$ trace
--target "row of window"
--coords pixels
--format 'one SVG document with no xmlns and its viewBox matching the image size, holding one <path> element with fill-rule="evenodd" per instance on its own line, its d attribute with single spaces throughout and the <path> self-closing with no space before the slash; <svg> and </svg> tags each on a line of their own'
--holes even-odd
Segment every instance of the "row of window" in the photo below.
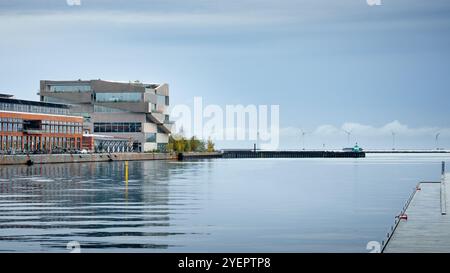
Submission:
<svg viewBox="0 0 450 273">
<path fill-rule="evenodd" d="M 81 126 L 82 124 L 78 122 L 62 121 L 45 120 L 41 120 L 42 124 L 58 125 L 77 126 Z M 20 118 L 4 117 L 0 117 L 0 122 L 9 123 L 23 123 L 24 121 L 24 120 Z M 32 120 L 35 121 L 40 121 L 38 120 Z M 30 120 L 25 120 L 28 121 Z"/>
<path fill-rule="evenodd" d="M 119 133 L 140 132 L 142 131 L 142 127 L 141 123 L 129 123 L 125 122 L 121 123 L 120 122 L 116 123 L 94 123 L 94 132 L 104 132 Z"/>
<path fill-rule="evenodd" d="M 52 92 L 87 92 L 91 91 L 91 88 L 89 84 L 78 84 L 76 85 L 52 85 L 48 86 L 48 89 Z"/>
<path fill-rule="evenodd" d="M 142 94 L 144 93 L 134 92 L 129 92 L 125 93 L 95 93 L 94 96 L 94 101 L 99 102 L 137 102 L 142 101 Z"/>
<path fill-rule="evenodd" d="M 21 123 L 10 123 L 2 122 L 4 123 L 0 123 L 0 131 L 5 132 L 22 132 L 23 130 L 23 124 Z"/>
<path fill-rule="evenodd" d="M 0 135 L 0 151 L 35 151 L 39 150 L 50 151 L 56 149 L 71 149 L 76 150 L 81 148 L 81 138 L 52 137 L 30 136 L 4 136 Z"/>
<path fill-rule="evenodd" d="M 49 125 L 43 124 L 42 126 L 42 130 L 43 132 L 52 133 L 77 134 L 81 134 L 82 132 L 82 127 L 80 126 L 65 126 L 53 125 Z"/>
<path fill-rule="evenodd" d="M 82 124 L 78 122 L 74 122 L 62 121 L 43 120 L 42 123 L 42 124 L 57 125 L 74 126 L 81 126 Z"/>
<path fill-rule="evenodd" d="M 31 105 L 22 104 L 10 103 L 1 102 L 0 105 L 0 110 L 4 111 L 23 112 L 39 113 L 48 114 L 68 115 L 69 114 L 69 110 L 65 108 L 60 108 L 43 106 Z"/>
<path fill-rule="evenodd" d="M 94 104 L 94 112 L 101 113 L 116 113 L 129 112 L 127 111 L 115 108 L 107 107 L 102 106 Z"/>
<path fill-rule="evenodd" d="M 93 93 L 92 95 L 94 102 L 138 102 L 143 101 L 143 93 L 139 92 L 124 92 L 114 93 L 111 92 L 107 93 Z M 90 86 L 50 86 L 50 92 L 72 92 L 76 91 L 83 92 L 91 91 Z M 70 102 L 66 100 L 58 98 L 48 97 L 46 96 L 42 99 L 46 102 L 70 104 Z M 156 97 L 158 105 L 169 105 L 169 96 L 159 95 L 157 93 Z M 152 110 L 156 110 L 156 104 L 152 106 Z"/>
<path fill-rule="evenodd" d="M 82 132 L 82 126 L 74 125 L 44 124 L 43 123 L 41 127 L 32 127 L 30 126 L 26 128 L 25 129 L 39 130 L 44 132 L 51 133 L 58 133 L 77 134 L 81 134 Z M 0 125 L 0 131 L 5 132 L 22 132 L 24 131 L 24 124 L 21 122 L 1 122 Z"/>
</svg>

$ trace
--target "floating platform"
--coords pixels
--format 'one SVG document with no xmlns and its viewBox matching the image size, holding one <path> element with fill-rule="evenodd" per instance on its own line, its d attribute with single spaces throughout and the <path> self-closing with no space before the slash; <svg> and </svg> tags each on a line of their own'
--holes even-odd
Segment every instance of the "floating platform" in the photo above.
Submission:
<svg viewBox="0 0 450 273">
<path fill-rule="evenodd" d="M 440 182 L 423 182 L 418 185 L 410 200 L 401 215 L 396 219 L 396 223 L 383 248 L 383 253 L 450 253 L 450 215 L 447 214 L 448 198 L 450 191 L 448 184 L 450 179 L 450 173 L 443 175 Z"/>
</svg>

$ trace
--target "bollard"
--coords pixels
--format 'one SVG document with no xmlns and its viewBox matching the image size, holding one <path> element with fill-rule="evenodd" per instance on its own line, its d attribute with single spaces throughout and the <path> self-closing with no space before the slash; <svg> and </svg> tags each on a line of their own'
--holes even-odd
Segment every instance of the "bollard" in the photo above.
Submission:
<svg viewBox="0 0 450 273">
<path fill-rule="evenodd" d="M 442 165 L 441 174 L 444 175 L 445 173 L 445 163 L 446 162 L 442 161 Z"/>
</svg>

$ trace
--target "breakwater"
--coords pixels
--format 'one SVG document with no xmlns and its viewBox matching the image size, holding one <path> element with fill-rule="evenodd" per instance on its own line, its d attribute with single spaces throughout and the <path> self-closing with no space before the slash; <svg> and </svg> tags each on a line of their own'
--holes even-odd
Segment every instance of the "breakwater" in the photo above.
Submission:
<svg viewBox="0 0 450 273">
<path fill-rule="evenodd" d="M 229 159 L 238 158 L 365 158 L 365 152 L 352 152 L 330 151 L 265 151 L 243 150 L 227 150 L 222 152 L 204 153 L 182 153 L 178 154 L 178 160 L 194 159 L 215 158 L 225 158 Z"/>
<path fill-rule="evenodd" d="M 222 152 L 182 153 L 118 153 L 74 154 L 51 154 L 29 155 L 6 155 L 0 156 L 0 165 L 24 165 L 62 163 L 100 162 L 111 161 L 156 160 L 181 160 L 204 159 L 224 158 L 228 159 L 239 158 L 361 158 L 365 157 L 365 153 L 361 152 L 318 151 L 262 151 L 240 150 L 230 150 Z"/>
<path fill-rule="evenodd" d="M 176 154 L 168 153 L 99 153 L 97 154 L 51 154 L 29 155 L 6 155 L 0 156 L 0 165 L 21 165 L 25 164 L 27 165 L 40 164 L 63 163 L 97 162 L 114 161 L 123 161 L 127 160 L 131 161 L 136 160 L 163 160 L 176 159 Z"/>
</svg>

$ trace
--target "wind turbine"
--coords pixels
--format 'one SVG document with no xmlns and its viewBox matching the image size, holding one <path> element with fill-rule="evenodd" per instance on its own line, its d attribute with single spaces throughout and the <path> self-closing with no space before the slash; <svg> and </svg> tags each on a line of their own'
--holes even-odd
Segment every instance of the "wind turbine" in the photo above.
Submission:
<svg viewBox="0 0 450 273">
<path fill-rule="evenodd" d="M 347 130 L 343 129 L 343 130 L 347 135 L 347 139 L 348 145 L 350 148 L 350 137 L 352 133 L 352 128 L 351 130 Z"/>
<path fill-rule="evenodd" d="M 393 138 L 393 146 L 392 150 L 395 150 L 395 140 L 396 134 L 393 130 L 391 133 Z"/>
<path fill-rule="evenodd" d="M 305 137 L 307 133 L 308 135 L 308 132 L 307 132 L 302 129 L 301 128 L 301 133 L 303 145 L 303 150 L 305 150 Z"/>
<path fill-rule="evenodd" d="M 441 134 L 439 131 L 435 136 L 437 150 L 439 150 L 439 138 Z"/>
</svg>

